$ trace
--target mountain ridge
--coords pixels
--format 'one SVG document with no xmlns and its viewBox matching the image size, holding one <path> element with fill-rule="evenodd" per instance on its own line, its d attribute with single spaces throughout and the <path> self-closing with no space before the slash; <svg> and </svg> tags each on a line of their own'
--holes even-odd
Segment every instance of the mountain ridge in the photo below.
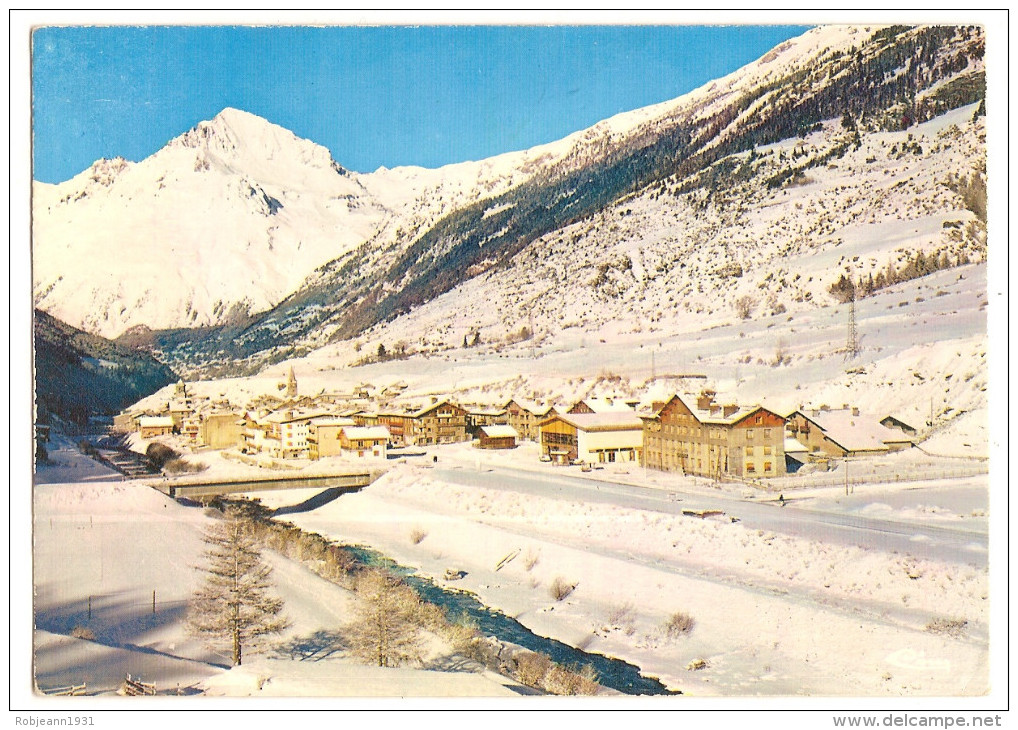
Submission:
<svg viewBox="0 0 1018 730">
<path fill-rule="evenodd" d="M 477 276 L 508 270 L 536 241 L 595 217 L 630 196 L 645 196 L 651 186 L 666 188 L 670 197 L 696 199 L 692 214 L 710 208 L 722 223 L 716 203 L 741 183 L 732 177 L 769 169 L 767 185 L 778 190 L 862 146 L 862 136 L 909 126 L 983 97 L 980 29 L 947 26 L 818 28 L 778 46 L 758 61 L 676 99 L 614 117 L 548 145 L 475 163 L 462 163 L 435 171 L 411 168 L 378 171 L 376 201 L 388 193 L 388 207 L 380 203 L 363 240 L 338 250 L 262 313 L 254 304 L 208 319 L 190 342 L 184 329 L 156 336 L 152 347 L 186 368 L 220 370 L 236 359 L 248 369 L 359 334 L 418 308 Z M 789 152 L 795 163 L 765 164 L 740 158 L 748 151 L 785 139 L 804 138 L 821 130 L 829 137 L 820 154 Z M 265 190 L 265 196 L 250 195 L 262 215 L 286 214 L 288 201 Z M 373 188 L 371 175 L 347 174 L 367 189 Z M 969 78 L 945 100 L 943 88 Z M 254 116 L 230 111 L 245 124 Z M 610 266 L 602 273 L 609 278 L 621 271 Z M 828 122 L 839 119 L 848 126 L 841 130 Z M 849 91 L 868 88 L 864 99 Z M 42 282 L 35 291 L 48 294 Z"/>
</svg>

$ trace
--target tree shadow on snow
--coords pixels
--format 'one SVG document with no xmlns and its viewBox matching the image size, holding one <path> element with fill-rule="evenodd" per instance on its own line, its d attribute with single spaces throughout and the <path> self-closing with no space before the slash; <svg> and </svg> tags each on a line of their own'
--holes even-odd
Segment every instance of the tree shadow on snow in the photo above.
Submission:
<svg viewBox="0 0 1018 730">
<path fill-rule="evenodd" d="M 35 616 L 35 628 L 42 631 L 84 639 L 109 647 L 174 659 L 195 661 L 227 669 L 229 665 L 210 660 L 208 656 L 183 656 L 151 646 L 154 637 L 167 628 L 182 624 L 186 620 L 187 602 L 182 600 L 156 602 L 154 612 L 150 594 L 139 592 L 119 592 L 47 605 L 37 609 Z"/>
<path fill-rule="evenodd" d="M 274 657 L 283 658 L 302 661 L 319 661 L 348 648 L 340 632 L 320 630 L 310 635 L 295 637 L 291 640 L 274 647 Z"/>
</svg>

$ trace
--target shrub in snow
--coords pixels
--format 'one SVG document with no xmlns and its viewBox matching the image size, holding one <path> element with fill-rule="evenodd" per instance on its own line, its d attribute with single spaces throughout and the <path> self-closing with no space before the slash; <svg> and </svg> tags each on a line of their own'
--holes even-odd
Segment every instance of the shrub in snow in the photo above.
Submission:
<svg viewBox="0 0 1018 730">
<path fill-rule="evenodd" d="M 695 620 L 689 614 L 682 612 L 676 612 L 667 619 L 664 626 L 666 634 L 669 638 L 674 639 L 691 632 L 695 625 Z"/>
<path fill-rule="evenodd" d="M 630 602 L 610 604 L 605 610 L 605 620 L 608 625 L 612 627 L 620 627 L 624 625 L 632 624 L 635 619 L 635 606 Z"/>
<path fill-rule="evenodd" d="M 952 636 L 961 636 L 968 620 L 958 619 L 937 618 L 926 624 L 925 629 L 927 632 Z"/>
<path fill-rule="evenodd" d="M 551 596 L 557 601 L 561 601 L 573 592 L 578 584 L 574 583 L 570 584 L 561 577 L 556 577 L 549 589 Z"/>
<path fill-rule="evenodd" d="M 756 304 L 756 302 L 754 298 L 750 296 L 742 296 L 735 300 L 734 304 L 735 310 L 740 319 L 744 320 L 749 319 Z"/>
<path fill-rule="evenodd" d="M 96 635 L 91 629 L 81 626 L 76 626 L 70 631 L 70 636 L 79 639 L 94 641 L 96 640 Z"/>
<path fill-rule="evenodd" d="M 596 695 L 600 687 L 594 678 L 565 668 L 560 665 L 553 665 L 545 675 L 543 684 L 545 689 L 552 694 L 565 696 L 584 695 Z"/>
<path fill-rule="evenodd" d="M 174 458 L 165 462 L 162 467 L 163 471 L 168 474 L 197 473 L 204 471 L 209 467 L 205 464 L 200 462 L 190 462 L 180 458 Z"/>
<path fill-rule="evenodd" d="M 532 687 L 542 687 L 545 676 L 553 666 L 551 660 L 545 655 L 533 652 L 521 652 L 514 657 L 516 664 L 516 677 L 522 684 Z"/>
<path fill-rule="evenodd" d="M 411 530 L 410 537 L 412 543 L 416 545 L 422 542 L 426 538 L 428 533 L 424 530 L 418 527 L 416 527 Z"/>
<path fill-rule="evenodd" d="M 539 560 L 539 554 L 529 551 L 528 551 L 524 559 L 524 566 L 526 571 L 530 571 L 538 564 Z"/>
<path fill-rule="evenodd" d="M 168 462 L 178 457 L 178 454 L 171 448 L 159 442 L 153 442 L 146 448 L 146 455 L 157 468 L 162 468 Z"/>
</svg>

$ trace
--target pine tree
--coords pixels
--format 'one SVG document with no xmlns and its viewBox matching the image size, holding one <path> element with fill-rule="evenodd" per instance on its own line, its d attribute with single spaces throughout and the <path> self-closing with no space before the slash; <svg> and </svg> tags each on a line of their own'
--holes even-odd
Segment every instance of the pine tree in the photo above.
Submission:
<svg viewBox="0 0 1018 730">
<path fill-rule="evenodd" d="M 420 659 L 421 630 L 419 624 L 420 599 L 415 591 L 384 570 L 370 570 L 363 573 L 358 579 L 356 591 L 360 599 L 356 622 L 347 628 L 346 638 L 353 653 L 368 662 L 384 667 L 396 667 L 406 662 Z"/>
<path fill-rule="evenodd" d="M 230 512 L 225 520 L 216 523 L 206 530 L 203 540 L 207 547 L 203 554 L 204 564 L 195 568 L 205 574 L 205 582 L 194 592 L 189 606 L 188 625 L 192 633 L 203 638 L 212 647 L 231 646 L 233 665 L 242 664 L 242 647 L 261 636 L 282 631 L 289 623 L 280 615 L 284 601 L 268 594 L 270 567 L 263 562 L 258 545 L 238 513 Z"/>
</svg>

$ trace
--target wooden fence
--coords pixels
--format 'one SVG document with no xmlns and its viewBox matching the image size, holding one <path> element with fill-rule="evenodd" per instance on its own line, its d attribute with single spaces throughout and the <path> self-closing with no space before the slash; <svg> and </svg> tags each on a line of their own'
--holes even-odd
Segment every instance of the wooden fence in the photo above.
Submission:
<svg viewBox="0 0 1018 730">
<path fill-rule="evenodd" d="M 85 683 L 78 685 L 72 685 L 61 687 L 40 690 L 47 696 L 85 696 L 87 693 L 87 688 Z"/>
</svg>

